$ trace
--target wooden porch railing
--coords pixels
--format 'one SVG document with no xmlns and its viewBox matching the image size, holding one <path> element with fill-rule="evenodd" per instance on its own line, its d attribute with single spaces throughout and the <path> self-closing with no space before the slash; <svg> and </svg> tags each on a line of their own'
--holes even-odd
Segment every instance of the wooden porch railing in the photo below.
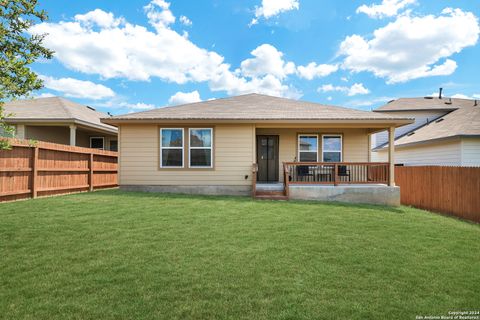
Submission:
<svg viewBox="0 0 480 320">
<path fill-rule="evenodd" d="M 389 162 L 377 162 L 284 162 L 284 172 L 285 186 L 288 191 L 288 184 L 325 184 L 329 185 L 348 184 L 388 184 L 389 180 Z"/>
</svg>

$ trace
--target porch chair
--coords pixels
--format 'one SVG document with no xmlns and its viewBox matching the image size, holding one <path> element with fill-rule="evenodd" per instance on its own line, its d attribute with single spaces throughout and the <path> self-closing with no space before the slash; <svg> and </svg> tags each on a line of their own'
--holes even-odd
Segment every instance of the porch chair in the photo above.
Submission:
<svg viewBox="0 0 480 320">
<path fill-rule="evenodd" d="M 309 166 L 305 165 L 300 165 L 296 167 L 296 175 L 298 180 L 302 179 L 302 180 L 303 181 L 308 181 L 308 177 L 314 177 L 314 174 L 310 172 Z M 303 180 L 303 179 L 307 179 L 305 180 Z"/>
<path fill-rule="evenodd" d="M 339 166 L 338 167 L 338 177 L 348 177 L 348 180 L 350 183 L 351 179 L 351 173 L 349 169 L 348 170 L 346 165 L 341 165 Z"/>
</svg>

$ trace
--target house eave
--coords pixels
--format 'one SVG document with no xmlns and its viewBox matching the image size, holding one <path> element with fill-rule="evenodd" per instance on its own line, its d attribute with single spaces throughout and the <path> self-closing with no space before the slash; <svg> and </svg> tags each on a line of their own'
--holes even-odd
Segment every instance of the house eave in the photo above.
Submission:
<svg viewBox="0 0 480 320">
<path fill-rule="evenodd" d="M 47 119 L 49 118 L 34 118 L 36 119 L 28 118 L 10 118 L 5 120 L 8 123 L 17 124 L 33 124 L 40 125 L 44 124 L 63 125 L 75 124 L 80 125 L 84 127 L 90 128 L 102 131 L 107 133 L 116 135 L 119 131 L 115 128 L 108 128 L 104 126 L 81 120 L 69 118 Z"/>
<path fill-rule="evenodd" d="M 413 123 L 414 119 L 407 118 L 377 119 L 295 119 L 230 119 L 226 118 L 218 119 L 184 119 L 165 118 L 145 119 L 119 119 L 103 118 L 100 120 L 104 123 L 112 125 L 131 124 L 151 124 L 162 123 L 181 124 L 186 123 L 190 124 L 199 123 L 208 123 L 229 124 L 233 123 L 238 124 L 300 124 L 310 124 L 333 125 L 342 125 L 346 124 L 351 125 L 362 125 L 366 127 L 376 127 L 395 126 L 397 127 Z"/>
</svg>

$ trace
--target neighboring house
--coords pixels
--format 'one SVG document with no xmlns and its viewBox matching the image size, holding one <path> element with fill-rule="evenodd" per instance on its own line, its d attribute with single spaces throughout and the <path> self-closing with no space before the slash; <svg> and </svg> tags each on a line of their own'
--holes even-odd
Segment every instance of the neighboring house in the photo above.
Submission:
<svg viewBox="0 0 480 320">
<path fill-rule="evenodd" d="M 11 114 L 6 120 L 7 123 L 15 127 L 15 137 L 21 139 L 31 139 L 69 145 L 116 151 L 118 146 L 117 137 L 117 128 L 113 126 L 102 123 L 99 118 L 109 117 L 108 115 L 97 111 L 93 108 L 76 103 L 60 97 L 51 97 L 47 98 L 42 98 L 26 100 L 19 100 L 5 103 L 4 108 L 7 115 Z"/>
<path fill-rule="evenodd" d="M 396 127 L 411 123 L 411 119 L 339 107 L 256 94 L 233 97 L 164 108 L 101 119 L 106 123 L 118 126 L 120 153 L 119 184 L 123 189 L 151 191 L 218 194 L 248 194 L 252 192 L 281 192 L 293 198 L 311 198 L 359 202 L 388 202 L 388 193 L 398 197 L 398 188 L 385 186 L 394 184 L 393 166 L 388 163 L 378 164 L 369 164 L 369 134 L 388 128 L 392 139 Z M 370 192 L 377 192 L 372 201 L 363 195 Z M 359 184 L 369 185 L 373 188 L 358 188 Z"/>
<path fill-rule="evenodd" d="M 480 102 L 475 100 L 450 98 L 430 97 L 423 98 L 403 98 L 392 101 L 376 110 L 377 113 L 386 115 L 411 117 L 416 119 L 414 123 L 400 128 L 396 131 L 395 148 L 395 163 L 401 165 L 437 165 L 460 166 L 480 166 Z M 385 161 L 388 157 L 388 150 L 387 131 L 373 135 L 372 140 L 372 161 Z"/>
</svg>

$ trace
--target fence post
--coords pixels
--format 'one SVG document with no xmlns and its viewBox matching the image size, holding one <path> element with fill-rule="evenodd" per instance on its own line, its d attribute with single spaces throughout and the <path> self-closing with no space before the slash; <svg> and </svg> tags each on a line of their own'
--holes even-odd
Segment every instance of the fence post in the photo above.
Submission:
<svg viewBox="0 0 480 320">
<path fill-rule="evenodd" d="M 34 146 L 33 150 L 32 169 L 32 189 L 31 187 L 32 198 L 37 198 L 38 182 L 38 160 L 39 148 Z"/>
<path fill-rule="evenodd" d="M 93 170 L 94 160 L 93 153 L 90 153 L 89 156 L 89 175 L 88 179 L 89 189 L 90 192 L 93 191 Z"/>
</svg>

